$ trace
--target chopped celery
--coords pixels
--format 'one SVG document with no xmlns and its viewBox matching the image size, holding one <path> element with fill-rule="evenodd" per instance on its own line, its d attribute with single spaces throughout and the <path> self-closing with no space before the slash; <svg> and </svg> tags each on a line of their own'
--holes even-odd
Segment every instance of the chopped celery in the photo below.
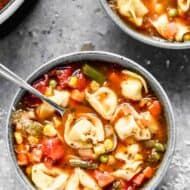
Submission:
<svg viewBox="0 0 190 190">
<path fill-rule="evenodd" d="M 106 79 L 103 73 L 102 73 L 93 67 L 87 64 L 86 63 L 83 67 L 83 73 L 87 76 L 96 81 L 100 83 L 100 84 L 104 83 Z"/>
</svg>

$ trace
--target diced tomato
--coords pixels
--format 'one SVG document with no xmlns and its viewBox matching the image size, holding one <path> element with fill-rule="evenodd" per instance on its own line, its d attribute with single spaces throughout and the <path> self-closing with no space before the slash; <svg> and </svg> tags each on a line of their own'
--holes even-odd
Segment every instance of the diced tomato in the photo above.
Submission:
<svg viewBox="0 0 190 190">
<path fill-rule="evenodd" d="M 155 100 L 149 105 L 148 109 L 152 115 L 156 117 L 160 116 L 161 112 L 162 112 L 162 108 L 160 102 L 156 100 Z"/>
<path fill-rule="evenodd" d="M 53 139 L 48 139 L 44 140 L 42 147 L 42 151 L 44 156 L 51 159 L 55 162 L 62 160 L 62 159 L 64 155 L 64 148 L 62 142 L 57 138 L 51 138 Z"/>
<path fill-rule="evenodd" d="M 153 168 L 148 166 L 149 167 L 146 167 L 143 171 L 144 176 L 149 179 L 150 178 L 152 178 L 154 173 L 154 172 Z"/>
<path fill-rule="evenodd" d="M 115 179 L 110 173 L 106 172 L 100 172 L 96 170 L 94 172 L 94 176 L 97 181 L 99 185 L 99 186 L 104 187 L 108 185 L 114 181 Z"/>
<path fill-rule="evenodd" d="M 34 148 L 30 154 L 29 155 L 30 162 L 35 163 L 37 162 L 41 162 L 43 154 L 42 156 L 42 150 L 37 148 Z"/>
<path fill-rule="evenodd" d="M 29 162 L 27 154 L 23 153 L 19 153 L 18 155 L 17 153 L 17 160 L 19 165 L 21 166 L 28 165 Z"/>
<path fill-rule="evenodd" d="M 78 73 L 80 74 L 77 74 L 77 83 L 76 88 L 80 90 L 84 90 L 82 89 L 86 88 L 87 81 L 85 77 L 82 73 Z"/>
<path fill-rule="evenodd" d="M 45 156 L 44 163 L 47 168 L 50 168 L 54 165 L 54 161 L 50 158 L 46 157 Z"/>
<path fill-rule="evenodd" d="M 42 79 L 34 83 L 33 86 L 35 88 L 43 94 L 46 92 L 46 89 L 48 85 L 49 81 L 48 75 L 46 75 L 45 74 L 44 79 Z"/>
<path fill-rule="evenodd" d="M 60 70 L 62 69 L 56 70 L 56 74 L 58 85 L 62 88 L 68 87 L 67 86 L 68 80 L 71 75 L 72 75 L 73 69 L 71 68 L 66 68 L 64 69 Z"/>
<path fill-rule="evenodd" d="M 38 98 L 35 96 L 31 94 L 29 94 L 24 97 L 24 102 L 27 106 L 32 107 L 36 107 L 43 102 Z"/>
<path fill-rule="evenodd" d="M 141 174 L 137 174 L 133 179 L 132 182 L 138 186 L 140 186 L 143 182 L 145 178 L 145 175 L 143 173 L 139 173 Z"/>
<path fill-rule="evenodd" d="M 78 106 L 79 103 L 76 101 L 72 99 L 70 99 L 69 102 L 69 107 L 73 108 Z"/>
</svg>

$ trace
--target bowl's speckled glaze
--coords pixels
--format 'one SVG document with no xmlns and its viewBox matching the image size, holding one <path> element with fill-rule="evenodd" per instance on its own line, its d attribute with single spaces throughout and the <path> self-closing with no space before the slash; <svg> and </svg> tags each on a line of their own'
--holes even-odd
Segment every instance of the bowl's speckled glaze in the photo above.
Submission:
<svg viewBox="0 0 190 190">
<path fill-rule="evenodd" d="M 43 65 L 28 77 L 27 82 L 31 83 L 39 77 L 50 70 L 55 67 L 74 62 L 81 61 L 102 61 L 108 63 L 106 64 L 112 63 L 116 63 L 124 67 L 137 72 L 142 75 L 155 93 L 162 103 L 164 107 L 166 120 L 167 120 L 168 130 L 168 143 L 167 150 L 164 157 L 159 169 L 153 179 L 146 185 L 145 190 L 155 190 L 161 181 L 165 174 L 172 158 L 174 150 L 175 140 L 175 133 L 176 135 L 175 128 L 174 117 L 171 105 L 167 95 L 164 90 L 156 79 L 146 70 L 141 66 L 133 61 L 122 56 L 111 53 L 99 51 L 87 51 L 85 52 L 79 52 L 60 56 L 50 61 Z M 10 157 L 19 179 L 22 181 L 26 189 L 35 189 L 19 167 L 16 161 L 13 145 L 13 133 L 11 123 L 11 116 L 12 112 L 17 104 L 20 100 L 25 90 L 19 90 L 15 96 L 10 108 L 8 115 L 6 134 L 7 138 L 7 144 L 9 152 Z"/>
<path fill-rule="evenodd" d="M 10 0 L 10 2 L 1 10 L 0 11 L 0 25 L 4 22 L 15 13 L 18 8 L 23 4 L 24 0 Z"/>
<path fill-rule="evenodd" d="M 115 13 L 114 12 L 110 7 L 107 1 L 108 0 L 99 0 L 101 4 L 104 9 L 114 22 L 117 26 L 118 26 L 127 34 L 137 40 L 139 40 L 139 41 L 149 45 L 161 48 L 172 49 L 189 49 L 190 47 L 190 41 L 184 42 L 170 42 L 162 39 L 150 37 L 147 35 L 145 35 L 132 28 L 126 23 Z"/>
</svg>

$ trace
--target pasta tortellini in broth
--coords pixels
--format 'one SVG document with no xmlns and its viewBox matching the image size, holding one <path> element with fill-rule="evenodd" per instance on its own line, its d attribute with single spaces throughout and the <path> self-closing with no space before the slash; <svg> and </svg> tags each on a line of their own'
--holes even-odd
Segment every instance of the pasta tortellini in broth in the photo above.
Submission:
<svg viewBox="0 0 190 190">
<path fill-rule="evenodd" d="M 126 75 L 126 80 L 125 80 L 121 83 L 121 87 L 122 95 L 127 98 L 133 100 L 137 101 L 141 99 L 143 95 L 142 96 L 143 91 L 143 87 L 146 94 L 147 92 L 148 94 L 148 90 L 147 85 L 144 79 L 139 75 L 130 71 L 124 70 L 123 70 L 122 74 Z"/>
<path fill-rule="evenodd" d="M 109 120 L 111 119 L 116 109 L 118 100 L 117 101 L 117 96 L 114 91 L 107 87 L 102 87 L 93 93 L 88 93 L 90 92 L 86 91 L 86 98 L 89 103 L 104 119 Z"/>
<path fill-rule="evenodd" d="M 91 148 L 96 144 L 99 142 L 103 141 L 105 137 L 103 126 L 101 120 L 94 114 L 87 113 L 85 114 L 80 114 L 77 118 L 72 114 L 69 115 L 67 120 L 65 124 L 64 138 L 67 144 L 73 148 L 78 149 L 76 148 L 80 148 L 84 149 L 87 148 Z"/>
</svg>

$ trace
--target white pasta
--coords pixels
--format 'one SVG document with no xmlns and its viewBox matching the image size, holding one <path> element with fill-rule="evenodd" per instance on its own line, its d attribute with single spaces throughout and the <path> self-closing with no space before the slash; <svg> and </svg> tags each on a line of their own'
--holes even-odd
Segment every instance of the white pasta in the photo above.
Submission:
<svg viewBox="0 0 190 190">
<path fill-rule="evenodd" d="M 143 24 L 143 18 L 148 12 L 148 10 L 141 0 L 117 0 L 117 3 L 118 9 L 121 15 L 127 17 L 130 21 L 134 23 L 135 25 L 140 26 Z"/>
<path fill-rule="evenodd" d="M 32 180 L 33 182 L 39 190 L 62 190 L 65 186 L 68 176 L 68 174 L 64 173 L 61 169 L 55 168 L 48 169 L 44 164 L 37 164 L 32 167 Z"/>
<path fill-rule="evenodd" d="M 121 83 L 121 87 L 122 95 L 127 98 L 132 100 L 136 100 L 137 101 L 142 99 L 142 91 L 144 87 L 145 93 L 149 92 L 148 91 L 147 85 L 144 79 L 139 75 L 135 73 L 125 70 L 123 70 L 122 73 L 126 75 L 127 78 Z"/>
<path fill-rule="evenodd" d="M 65 126 L 64 137 L 67 144 L 73 148 L 81 148 L 83 149 L 88 148 L 92 148 L 94 144 L 96 144 L 99 142 L 103 141 L 105 137 L 103 126 L 101 121 L 96 115 L 92 114 L 80 114 L 77 120 L 73 120 L 75 119 L 75 116 L 71 114 L 70 114 L 67 119 Z"/>
<path fill-rule="evenodd" d="M 86 92 L 86 98 L 87 100 L 94 109 L 105 119 L 110 120 L 112 117 L 116 109 L 117 103 L 117 97 L 114 91 L 107 87 L 102 87 L 93 93 L 92 94 L 87 91 Z"/>
</svg>

